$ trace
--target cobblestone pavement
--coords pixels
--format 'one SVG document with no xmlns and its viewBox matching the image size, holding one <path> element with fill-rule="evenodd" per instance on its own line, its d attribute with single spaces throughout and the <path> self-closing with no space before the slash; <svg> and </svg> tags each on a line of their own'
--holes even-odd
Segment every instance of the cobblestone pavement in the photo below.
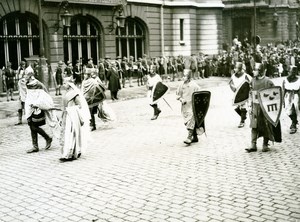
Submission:
<svg viewBox="0 0 300 222">
<path fill-rule="evenodd" d="M 288 134 L 290 121 L 283 113 L 281 118 L 284 142 L 272 144 L 270 153 L 261 153 L 262 139 L 258 140 L 259 150 L 255 153 L 246 153 L 244 149 L 250 144 L 250 127 L 238 129 L 239 120 L 231 105 L 232 94 L 227 84 L 209 84 L 202 89 L 209 89 L 212 93 L 211 105 L 206 119 L 207 135 L 201 135 L 199 143 L 186 146 L 183 142 L 187 135 L 180 112 L 180 105 L 172 91 L 165 97 L 174 110 L 171 110 L 163 101 L 159 104 L 163 112 L 156 121 L 151 121 L 152 109 L 148 104 L 146 98 L 139 98 L 109 103 L 119 118 L 115 123 L 105 124 L 98 119 L 97 130 L 92 132 L 92 138 L 87 152 L 78 161 L 59 163 L 60 148 L 56 140 L 49 151 L 42 149 L 39 153 L 26 154 L 25 150 L 30 148 L 30 137 L 28 125 L 13 126 L 17 117 L 2 119 L 0 130 L 0 221 L 107 221 L 111 222 L 124 221 L 172 222 L 215 221 L 293 221 L 300 221 L 300 178 L 299 163 L 300 155 L 299 132 L 293 135 Z M 42 148 L 45 144 L 41 138 L 40 143 Z"/>
</svg>

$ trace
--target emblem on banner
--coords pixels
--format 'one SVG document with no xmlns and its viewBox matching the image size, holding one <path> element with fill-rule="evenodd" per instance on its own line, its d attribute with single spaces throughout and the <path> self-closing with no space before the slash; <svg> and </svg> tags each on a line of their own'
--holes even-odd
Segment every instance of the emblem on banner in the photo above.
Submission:
<svg viewBox="0 0 300 222">
<path fill-rule="evenodd" d="M 282 94 L 282 90 L 280 86 L 276 86 L 269 88 L 260 90 L 258 93 L 258 97 L 260 105 L 264 114 L 264 115 L 271 124 L 275 127 L 277 126 L 281 114 L 283 101 Z"/>
</svg>

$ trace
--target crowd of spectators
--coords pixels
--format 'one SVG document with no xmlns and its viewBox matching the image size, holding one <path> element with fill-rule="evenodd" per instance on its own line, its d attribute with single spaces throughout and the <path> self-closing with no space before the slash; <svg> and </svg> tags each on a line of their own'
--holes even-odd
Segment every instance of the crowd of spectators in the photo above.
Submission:
<svg viewBox="0 0 300 222">
<path fill-rule="evenodd" d="M 162 77 L 163 81 L 176 81 L 182 79 L 183 69 L 190 69 L 192 73 L 191 79 L 209 78 L 211 76 L 230 77 L 233 73 L 233 68 L 236 61 L 244 63 L 245 72 L 252 76 L 252 72 L 255 62 L 265 63 L 267 70 L 266 75 L 271 78 L 276 77 L 287 76 L 290 66 L 297 66 L 300 71 L 300 43 L 291 41 L 281 42 L 274 44 L 270 43 L 265 46 L 258 44 L 255 47 L 244 40 L 241 42 L 235 36 L 231 47 L 223 47 L 227 50 L 221 50 L 217 55 L 209 55 L 201 52 L 187 56 L 177 55 L 179 56 L 167 56 L 151 57 L 145 54 L 142 57 L 135 60 L 133 56 L 127 57 L 118 57 L 114 58 L 106 57 L 96 62 L 91 57 L 86 64 L 82 64 L 82 60 L 77 60 L 74 64 L 67 62 L 64 66 L 64 74 L 70 76 L 72 73 L 79 83 L 82 80 L 84 71 L 86 67 L 90 68 L 94 68 L 97 74 L 102 81 L 108 83 L 107 74 L 109 69 L 114 65 L 117 69 L 119 74 L 121 86 L 125 87 L 141 86 L 145 84 L 145 77 L 149 72 L 150 63 L 156 65 L 156 72 Z M 7 92 L 9 87 L 17 91 L 17 83 L 24 69 L 25 62 L 21 62 L 18 70 L 11 70 L 11 63 L 7 61 L 7 67 L 3 67 L 0 73 L 3 87 L 3 92 Z M 38 78 L 38 62 L 34 67 L 34 69 Z M 14 86 L 10 83 L 14 81 Z M 81 77 L 77 75 L 81 73 Z"/>
</svg>

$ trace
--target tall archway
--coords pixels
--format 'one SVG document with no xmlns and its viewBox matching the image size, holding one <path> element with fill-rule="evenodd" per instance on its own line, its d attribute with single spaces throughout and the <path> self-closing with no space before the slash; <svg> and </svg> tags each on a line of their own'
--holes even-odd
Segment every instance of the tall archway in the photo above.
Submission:
<svg viewBox="0 0 300 222">
<path fill-rule="evenodd" d="M 78 59 L 82 59 L 84 64 L 89 58 L 93 58 L 94 64 L 98 64 L 97 63 L 101 54 L 100 46 L 101 48 L 101 30 L 99 25 L 91 18 L 87 16 L 82 16 L 78 15 L 78 16 L 73 17 L 71 23 L 71 27 L 67 28 L 66 26 L 64 29 L 64 58 L 65 62 L 70 61 L 74 64 Z"/>
<path fill-rule="evenodd" d="M 116 48 L 117 56 L 126 57 L 132 56 L 137 60 L 138 58 L 142 58 L 142 55 L 145 53 L 146 49 L 146 28 L 138 19 L 130 18 L 126 18 L 125 24 L 125 28 L 118 28 L 116 31 Z"/>
</svg>

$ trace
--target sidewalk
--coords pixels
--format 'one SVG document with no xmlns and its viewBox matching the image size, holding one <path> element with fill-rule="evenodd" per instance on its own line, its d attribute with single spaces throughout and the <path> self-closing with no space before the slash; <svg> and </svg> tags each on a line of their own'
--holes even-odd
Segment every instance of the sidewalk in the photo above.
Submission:
<svg viewBox="0 0 300 222">
<path fill-rule="evenodd" d="M 0 97 L 0 119 L 8 118 L 17 116 L 17 112 L 19 104 L 18 97 L 17 93 L 14 96 L 15 101 L 11 101 L 7 102 L 6 100 L 6 96 Z M 126 88 L 122 88 L 119 92 L 119 100 L 126 100 L 138 98 L 146 97 L 147 90 L 145 85 L 141 86 L 137 86 L 137 82 L 133 82 L 134 87 L 129 87 L 127 83 Z M 214 86 L 218 86 L 223 85 L 228 83 L 229 79 L 222 77 L 209 77 L 211 78 L 196 80 L 196 81 L 200 86 L 205 88 Z M 165 81 L 164 83 L 170 87 L 170 93 L 174 92 L 182 81 Z M 50 95 L 53 97 L 56 108 L 60 108 L 61 104 L 61 96 L 55 96 L 55 90 L 50 88 Z M 109 103 L 112 102 L 110 98 L 110 92 L 108 89 L 106 92 L 107 100 Z M 61 92 L 64 93 L 64 90 Z"/>
</svg>

